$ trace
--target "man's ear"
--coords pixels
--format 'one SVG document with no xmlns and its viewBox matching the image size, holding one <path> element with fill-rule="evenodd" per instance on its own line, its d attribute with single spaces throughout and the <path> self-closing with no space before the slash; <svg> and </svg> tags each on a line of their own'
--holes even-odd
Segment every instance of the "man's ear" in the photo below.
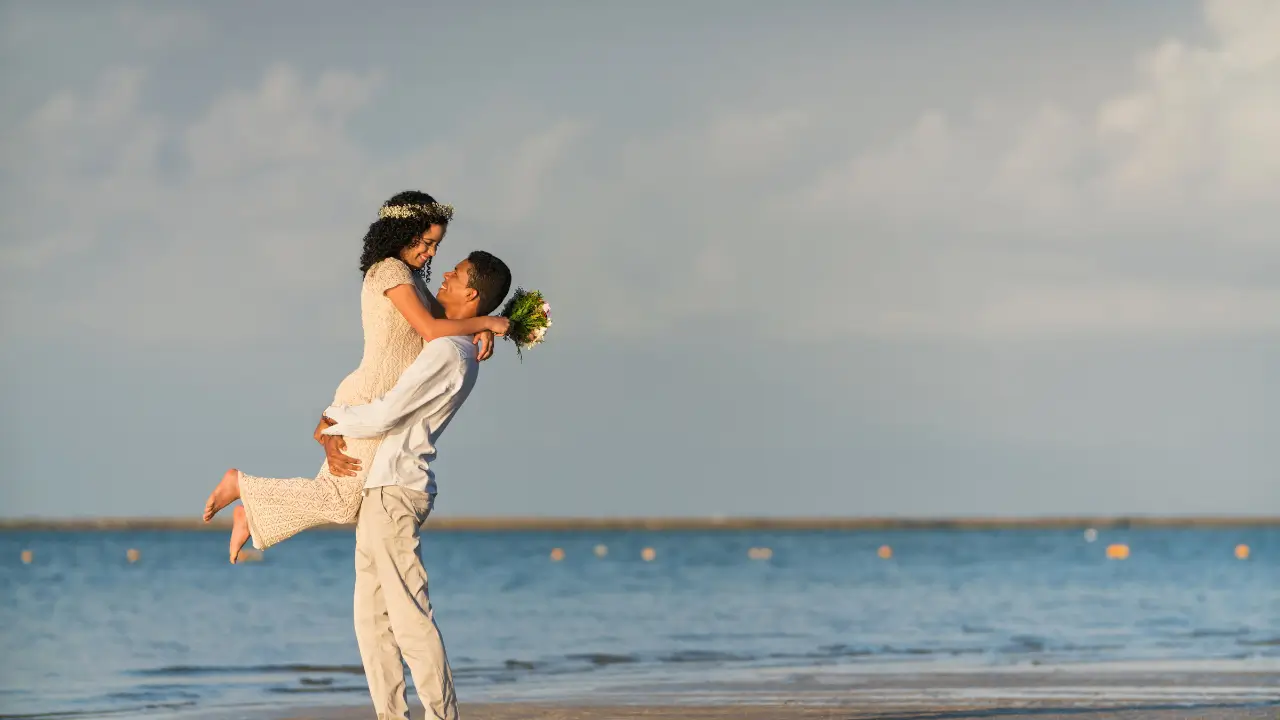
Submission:
<svg viewBox="0 0 1280 720">
<path fill-rule="evenodd" d="M 479 293 L 477 289 L 473 288 L 466 288 L 467 302 L 478 301 Z"/>
</svg>

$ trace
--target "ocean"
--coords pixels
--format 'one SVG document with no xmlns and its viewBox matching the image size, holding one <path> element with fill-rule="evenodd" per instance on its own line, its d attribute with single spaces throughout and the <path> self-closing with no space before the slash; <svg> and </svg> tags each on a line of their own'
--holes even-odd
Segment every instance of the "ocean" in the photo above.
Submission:
<svg viewBox="0 0 1280 720">
<path fill-rule="evenodd" d="M 437 619 L 445 637 L 461 701 L 586 696 L 600 684 L 676 680 L 686 684 L 724 672 L 768 673 L 780 668 L 884 668 L 903 663 L 943 669 L 1186 660 L 1275 666 L 1280 654 L 1280 527 L 1229 529 L 1104 529 L 1091 539 L 1080 530 L 837 531 L 427 532 L 423 549 Z M 225 708 L 361 704 L 368 701 L 351 622 L 353 536 L 341 530 L 306 533 L 265 552 L 262 561 L 232 566 L 226 562 L 226 535 L 219 532 L 0 532 L 0 716 L 30 718 L 171 715 Z M 1107 546 L 1128 545 L 1127 559 L 1108 559 Z M 1238 545 L 1249 546 L 1249 558 L 1236 558 Z"/>
</svg>

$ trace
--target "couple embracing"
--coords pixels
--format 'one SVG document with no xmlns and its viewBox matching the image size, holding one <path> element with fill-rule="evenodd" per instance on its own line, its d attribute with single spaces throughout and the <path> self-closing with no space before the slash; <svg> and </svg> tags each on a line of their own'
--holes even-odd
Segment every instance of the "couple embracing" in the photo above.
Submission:
<svg viewBox="0 0 1280 720">
<path fill-rule="evenodd" d="M 509 319 L 489 315 L 499 307 L 511 287 L 511 272 L 503 262 L 487 252 L 474 251 L 447 273 L 434 295 L 427 289 L 431 262 L 445 236 L 454 209 L 425 193 L 407 190 L 385 201 L 365 236 L 360 266 L 364 276 L 360 299 L 365 348 L 359 367 L 342 381 L 313 434 L 325 450 L 326 460 L 315 478 L 263 478 L 228 469 L 206 503 L 204 521 L 236 501 L 229 551 L 232 564 L 249 538 L 261 550 L 309 528 L 331 523 L 356 523 L 354 615 L 358 646 L 378 718 L 409 718 L 403 663 L 408 665 L 429 718 L 457 719 L 456 697 L 443 641 L 433 618 L 426 573 L 419 554 L 419 530 L 432 509 L 436 493 L 435 443 L 473 387 L 480 362 L 491 355 L 495 336 L 509 333 Z"/>
</svg>

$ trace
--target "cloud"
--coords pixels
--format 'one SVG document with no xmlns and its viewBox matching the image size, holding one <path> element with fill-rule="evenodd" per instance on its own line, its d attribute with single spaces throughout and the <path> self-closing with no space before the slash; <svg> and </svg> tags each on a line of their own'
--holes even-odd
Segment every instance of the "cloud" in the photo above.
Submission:
<svg viewBox="0 0 1280 720">
<path fill-rule="evenodd" d="M 565 120 L 515 133 L 484 148 L 458 143 L 446 151 L 432 138 L 390 156 L 378 154 L 359 141 L 351 125 L 372 107 L 385 85 L 381 72 L 322 71 L 305 75 L 286 63 L 268 66 L 253 84 L 226 89 L 186 122 L 148 110 L 147 71 L 130 67 L 109 68 L 85 92 L 58 91 L 27 115 L 0 149 L 21 182 L 5 200 L 2 298 L 6 333 L 48 337 L 82 334 L 149 343 L 236 343 L 268 338 L 283 328 L 329 337 L 336 330 L 310 318 L 329 312 L 352 317 L 351 293 L 360 279 L 353 272 L 359 239 L 379 202 L 403 187 L 431 187 L 430 177 L 489 188 L 489 202 L 507 222 L 518 223 L 536 207 L 544 175 L 574 141 L 582 124 Z M 484 158 L 514 158 L 515 173 L 485 172 Z"/>
<path fill-rule="evenodd" d="M 1280 31 L 1280 8 L 1268 2 L 1214 0 L 1205 4 L 1206 23 L 1218 42 L 1214 47 L 1196 47 L 1171 39 L 1143 56 L 1138 65 L 1139 87 L 1129 94 L 1104 102 L 1096 113 L 1096 136 L 1109 161 L 1099 174 L 1101 190 L 1117 193 L 1129 203 L 1169 203 L 1203 199 L 1224 209 L 1272 200 L 1280 174 L 1280 143 L 1273 132 L 1280 120 L 1280 51 L 1273 40 Z"/>
<path fill-rule="evenodd" d="M 286 65 L 274 65 L 266 70 L 258 86 L 250 90 L 233 90 L 216 101 L 203 117 L 184 131 L 184 157 L 189 166 L 190 182 L 249 179 L 271 174 L 278 167 L 312 170 L 319 165 L 344 166 L 356 161 L 359 151 L 349 137 L 347 125 L 355 113 L 366 106 L 382 81 L 378 74 L 359 75 L 341 72 L 326 72 L 309 84 L 292 68 Z"/>
<path fill-rule="evenodd" d="M 545 194 L 543 184 L 549 173 L 563 157 L 567 150 L 586 130 L 584 122 L 573 120 L 563 120 L 526 139 L 519 145 L 507 164 L 500 171 L 505 189 L 505 201 L 496 208 L 496 221 L 506 226 L 516 226 L 529 219 L 534 213 Z"/>
<path fill-rule="evenodd" d="M 1275 13 L 1267 3 L 1206 4 L 1206 43 L 1170 40 L 1131 55 L 1127 89 L 1076 102 L 1053 96 L 1052 84 L 1041 85 L 1046 96 L 990 102 L 975 91 L 968 110 L 930 106 L 926 96 L 897 132 L 883 138 L 858 131 L 863 102 L 857 92 L 722 99 L 685 108 L 662 123 L 612 136 L 602 126 L 589 187 L 577 187 L 559 175 L 560 187 L 544 190 L 542 203 L 562 210 L 555 223 L 562 254 L 572 247 L 578 266 L 600 280 L 573 288 L 574 303 L 592 308 L 579 319 L 605 331 L 659 335 L 682 323 L 737 321 L 762 337 L 811 337 L 817 334 L 991 338 L 1054 335 L 1210 335 L 1270 332 L 1280 327 L 1280 289 L 1265 283 L 1259 268 L 1280 266 L 1280 252 L 1268 233 L 1280 217 L 1271 199 L 1280 188 L 1280 150 L 1274 137 L 1280 70 L 1265 41 Z"/>
<path fill-rule="evenodd" d="M 351 258 L 370 209 L 392 191 L 426 187 L 462 209 L 448 242 L 493 248 L 518 266 L 522 278 L 554 292 L 566 332 L 659 335 L 690 323 L 739 322 L 764 338 L 819 334 L 962 336 L 1146 333 L 1253 333 L 1280 328 L 1280 294 L 1260 269 L 1280 265 L 1271 229 L 1280 218 L 1273 199 L 1280 186 L 1280 68 L 1273 45 L 1276 11 L 1270 3 L 1206 3 L 1207 43 L 1169 40 L 1135 56 L 1129 89 L 1080 103 L 1048 97 L 975 102 L 966 112 L 935 104 L 925 95 L 890 137 L 860 131 L 861 95 L 759 90 L 677 107 L 656 122 L 635 123 L 508 100 L 458 111 L 476 121 L 445 129 L 429 122 L 402 148 L 373 147 L 363 124 L 402 83 L 385 70 L 300 70 L 279 63 L 206 94 L 207 105 L 183 114 L 161 111 L 140 66 L 108 68 L 89 89 L 52 92 L 4 141 L 4 158 L 22 179 L 4 201 L 5 307 L 32 304 L 56 267 L 76 289 L 62 304 L 43 302 L 35 313 L 6 310 L 5 323 L 39 335 L 71 330 L 193 342 L 269 337 L 280 330 L 328 334 L 317 314 L 350 315 Z"/>
<path fill-rule="evenodd" d="M 850 285 L 878 287 L 876 292 L 854 292 L 847 327 L 852 331 L 957 334 L 1096 332 L 1259 332 L 1280 329 L 1280 288 L 1257 282 L 1256 268 L 1280 263 L 1280 249 L 1269 230 L 1280 218 L 1274 199 L 1280 182 L 1280 51 L 1272 40 L 1280 34 L 1280 10 L 1269 2 L 1208 2 L 1204 13 L 1212 41 L 1202 47 L 1171 39 L 1137 57 L 1130 91 L 1074 109 L 1049 101 L 1029 110 L 980 104 L 967 115 L 926 110 L 892 141 L 859 153 L 804 187 L 793 199 L 797 210 L 820 219 L 810 227 L 843 223 L 856 235 L 870 235 L 879 243 L 901 243 L 898 260 L 872 256 L 861 243 L 831 259 L 850 269 Z M 910 291 L 912 267 L 935 292 L 881 292 L 872 275 L 898 277 Z M 866 275 L 856 270 L 866 257 Z"/>
<path fill-rule="evenodd" d="M 749 111 L 725 111 L 711 120 L 706 140 L 709 145 L 709 154 L 712 166 L 726 173 L 760 173 L 776 168 L 787 148 L 797 137 L 809 130 L 812 120 L 808 113 L 799 108 L 783 108 L 769 112 Z"/>
</svg>

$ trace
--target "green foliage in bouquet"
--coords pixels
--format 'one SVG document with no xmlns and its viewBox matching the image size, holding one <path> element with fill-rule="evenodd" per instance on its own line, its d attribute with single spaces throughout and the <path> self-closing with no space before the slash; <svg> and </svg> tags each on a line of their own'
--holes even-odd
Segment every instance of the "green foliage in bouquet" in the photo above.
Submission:
<svg viewBox="0 0 1280 720">
<path fill-rule="evenodd" d="M 511 325 L 506 337 L 515 343 L 518 356 L 522 359 L 522 353 L 543 341 L 547 330 L 552 324 L 549 304 L 538 290 L 527 291 L 518 287 L 499 315 L 510 320 Z"/>
</svg>

